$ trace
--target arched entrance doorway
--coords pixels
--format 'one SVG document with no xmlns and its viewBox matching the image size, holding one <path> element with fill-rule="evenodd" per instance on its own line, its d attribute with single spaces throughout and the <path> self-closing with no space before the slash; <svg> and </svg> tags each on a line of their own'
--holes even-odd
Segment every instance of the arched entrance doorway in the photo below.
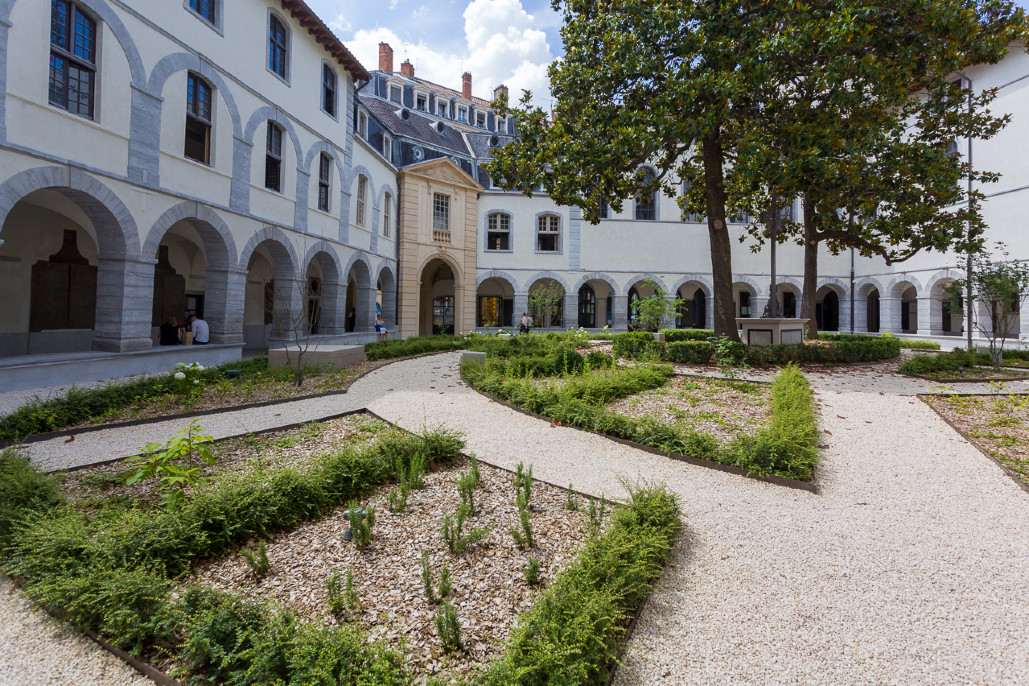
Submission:
<svg viewBox="0 0 1029 686">
<path fill-rule="evenodd" d="M 816 300 L 815 315 L 817 329 L 823 331 L 839 331 L 839 312 L 840 306 L 839 297 L 835 291 L 830 288 L 826 288 Z"/>
<path fill-rule="evenodd" d="M 505 279 L 498 277 L 492 277 L 482 281 L 477 288 L 477 326 L 485 328 L 506 327 L 513 326 L 515 317 L 514 308 L 514 286 Z"/>
<path fill-rule="evenodd" d="M 421 299 L 419 331 L 423 335 L 453 334 L 457 329 L 459 322 L 456 294 L 457 282 L 453 267 L 447 262 L 441 259 L 433 259 L 423 269 L 421 277 Z"/>
<path fill-rule="evenodd" d="M 702 329 L 706 328 L 707 314 L 707 295 L 699 283 L 692 282 L 683 285 L 678 289 L 677 296 L 682 302 L 679 307 L 676 319 L 676 328 L 683 328 Z"/>
</svg>

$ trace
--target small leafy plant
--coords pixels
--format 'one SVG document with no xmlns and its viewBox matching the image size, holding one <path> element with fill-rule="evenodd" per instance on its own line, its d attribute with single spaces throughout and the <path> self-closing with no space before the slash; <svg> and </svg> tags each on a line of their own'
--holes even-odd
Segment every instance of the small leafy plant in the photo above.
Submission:
<svg viewBox="0 0 1029 686">
<path fill-rule="evenodd" d="M 153 442 L 148 443 L 141 449 L 142 457 L 127 458 L 126 462 L 135 469 L 125 480 L 125 484 L 133 484 L 145 479 L 153 477 L 158 479 L 159 489 L 163 492 L 162 505 L 173 508 L 181 506 L 185 501 L 185 490 L 202 482 L 202 465 L 213 465 L 217 462 L 208 444 L 213 443 L 213 437 L 201 434 L 203 427 L 193 420 L 187 427 L 181 430 L 164 445 Z"/>
<path fill-rule="evenodd" d="M 338 616 L 352 616 L 360 611 L 360 599 L 354 586 L 353 579 L 353 569 L 350 565 L 344 580 L 339 571 L 334 571 L 328 578 L 326 582 L 327 600 L 331 614 Z"/>
<path fill-rule="evenodd" d="M 251 549 L 245 548 L 241 550 L 241 554 L 250 569 L 256 578 L 260 578 L 266 575 L 270 570 L 270 564 L 267 553 L 267 548 L 265 542 L 261 541 L 256 549 Z"/>
<path fill-rule="evenodd" d="M 540 562 L 534 558 L 530 558 L 524 568 L 524 572 L 526 581 L 530 586 L 535 587 L 539 585 L 540 581 L 539 574 L 541 566 Z"/>
<path fill-rule="evenodd" d="M 601 527 L 606 513 L 606 497 L 602 495 L 598 505 L 594 499 L 589 499 L 588 510 L 588 526 L 593 533 L 599 533 Z"/>
<path fill-rule="evenodd" d="M 458 553 L 463 551 L 469 546 L 483 541 L 490 533 L 492 527 L 469 529 L 468 534 L 464 533 L 464 527 L 470 511 L 466 502 L 460 502 L 456 514 L 444 516 L 441 531 L 443 537 L 451 553 Z"/>
<path fill-rule="evenodd" d="M 177 362 L 171 374 L 175 382 L 176 389 L 179 395 L 187 399 L 199 394 L 201 387 L 202 377 L 205 367 L 197 362 L 187 363 Z"/>
<path fill-rule="evenodd" d="M 435 622 L 436 628 L 445 652 L 450 653 L 458 651 L 463 648 L 460 635 L 460 624 L 458 620 L 456 612 L 453 607 L 449 602 L 443 601 L 435 617 Z"/>
<path fill-rule="evenodd" d="M 530 519 L 530 499 L 532 479 L 532 465 L 526 470 L 520 462 L 517 466 L 515 478 L 516 498 L 519 515 L 519 526 L 509 526 L 509 530 L 516 545 L 519 549 L 534 548 L 534 539 Z"/>
<path fill-rule="evenodd" d="M 579 504 L 577 500 L 573 491 L 572 484 L 570 483 L 567 490 L 566 495 L 566 500 L 565 505 L 567 510 L 572 511 L 577 511 L 579 508 Z"/>
<path fill-rule="evenodd" d="M 375 506 L 370 506 L 363 508 L 359 507 L 356 501 L 351 501 L 348 507 L 348 517 L 355 545 L 359 548 L 363 548 L 370 544 L 372 536 L 372 528 L 375 522 Z"/>
<path fill-rule="evenodd" d="M 467 505 L 470 513 L 475 513 L 474 491 L 478 481 L 473 472 L 462 472 L 456 480 L 461 503 Z"/>
</svg>

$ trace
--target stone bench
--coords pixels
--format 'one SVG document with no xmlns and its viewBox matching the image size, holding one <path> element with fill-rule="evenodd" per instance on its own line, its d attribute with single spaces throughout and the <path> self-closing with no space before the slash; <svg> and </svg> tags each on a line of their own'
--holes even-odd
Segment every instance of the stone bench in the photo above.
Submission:
<svg viewBox="0 0 1029 686">
<path fill-rule="evenodd" d="M 345 367 L 367 361 L 363 345 L 311 345 L 303 355 L 302 360 L 305 366 L 317 364 L 338 368 Z M 289 363 L 295 364 L 299 353 L 298 348 L 294 346 L 287 348 L 280 348 L 270 349 L 268 354 L 269 366 L 273 368 L 284 367 Z"/>
</svg>

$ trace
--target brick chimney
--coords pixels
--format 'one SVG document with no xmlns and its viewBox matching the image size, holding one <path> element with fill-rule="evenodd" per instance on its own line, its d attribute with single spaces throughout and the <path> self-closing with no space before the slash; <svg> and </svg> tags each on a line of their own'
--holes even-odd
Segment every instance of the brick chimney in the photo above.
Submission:
<svg viewBox="0 0 1029 686">
<path fill-rule="evenodd" d="M 379 70 L 388 73 L 393 73 L 393 58 L 394 52 L 389 43 L 381 42 L 379 46 Z"/>
<path fill-rule="evenodd" d="M 466 71 L 462 76 L 462 93 L 463 97 L 470 100 L 472 97 L 472 74 Z"/>
<path fill-rule="evenodd" d="M 407 77 L 414 78 L 415 72 L 413 64 L 409 60 L 405 60 L 401 65 L 401 71 L 403 75 Z"/>
</svg>

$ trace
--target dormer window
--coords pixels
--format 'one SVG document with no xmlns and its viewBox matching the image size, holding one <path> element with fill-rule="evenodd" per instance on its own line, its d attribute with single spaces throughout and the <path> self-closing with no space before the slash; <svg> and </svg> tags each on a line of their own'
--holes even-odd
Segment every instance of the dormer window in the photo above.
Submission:
<svg viewBox="0 0 1029 686">
<path fill-rule="evenodd" d="M 507 122 L 506 117 L 500 117 L 497 121 L 497 131 L 500 133 L 507 133 Z"/>
<path fill-rule="evenodd" d="M 417 95 L 416 100 L 416 109 L 419 111 L 427 111 L 427 96 L 423 95 Z"/>
<path fill-rule="evenodd" d="M 392 162 L 392 139 L 388 136 L 383 136 L 383 154 L 387 161 Z"/>
<path fill-rule="evenodd" d="M 402 90 L 400 86 L 394 85 L 390 85 L 389 90 L 389 99 L 393 102 L 400 104 L 402 101 Z"/>
<path fill-rule="evenodd" d="M 438 116 L 443 118 L 447 117 L 447 104 L 442 102 L 438 104 Z"/>
<path fill-rule="evenodd" d="M 467 121 L 467 108 L 459 107 L 457 110 L 457 121 L 464 123 L 468 122 Z"/>
<path fill-rule="evenodd" d="M 486 114 L 482 112 L 478 112 L 476 115 L 476 125 L 480 128 L 486 128 Z"/>
<path fill-rule="evenodd" d="M 366 113 L 360 112 L 358 116 L 358 123 L 357 132 L 359 137 L 367 139 L 367 118 Z"/>
</svg>

